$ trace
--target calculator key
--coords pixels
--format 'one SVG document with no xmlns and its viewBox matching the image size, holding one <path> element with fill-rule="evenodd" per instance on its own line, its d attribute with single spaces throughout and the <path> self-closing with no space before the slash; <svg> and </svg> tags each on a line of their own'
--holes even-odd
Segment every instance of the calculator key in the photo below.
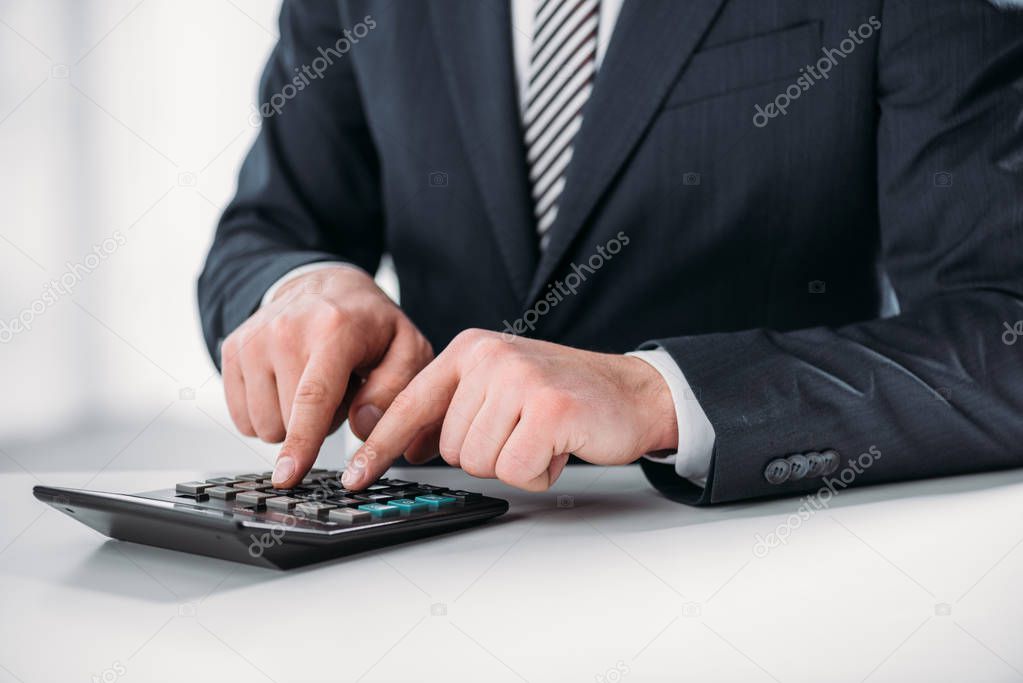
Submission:
<svg viewBox="0 0 1023 683">
<path fill-rule="evenodd" d="M 228 486 L 216 486 L 211 488 L 207 489 L 207 493 L 215 499 L 226 500 L 234 500 L 237 495 L 245 490 L 235 488 Z"/>
<path fill-rule="evenodd" d="M 449 490 L 444 492 L 443 496 L 453 497 L 460 503 L 464 503 L 469 502 L 480 496 L 480 494 L 461 490 Z"/>
<path fill-rule="evenodd" d="M 266 491 L 274 494 L 278 496 L 291 496 L 300 492 L 300 489 L 281 489 L 272 487 Z"/>
<path fill-rule="evenodd" d="M 261 491 L 254 491 L 250 490 L 239 493 L 236 498 L 237 505 L 251 506 L 256 509 L 261 509 L 265 507 L 267 499 L 275 496 Z"/>
<path fill-rule="evenodd" d="M 213 486 L 205 482 L 193 481 L 191 482 L 178 483 L 176 486 L 176 493 L 180 495 L 195 496 L 203 494 Z"/>
<path fill-rule="evenodd" d="M 237 475 L 236 479 L 240 481 L 253 481 L 258 482 L 263 480 L 263 476 L 259 474 L 253 473 L 243 474 Z"/>
<path fill-rule="evenodd" d="M 427 493 L 440 493 L 448 490 L 444 487 L 425 484 L 415 484 L 416 487 Z"/>
<path fill-rule="evenodd" d="M 380 479 L 379 482 L 385 484 L 389 486 L 394 487 L 416 486 L 415 482 L 413 482 L 397 479 Z"/>
<path fill-rule="evenodd" d="M 358 500 L 369 503 L 385 503 L 394 498 L 394 496 L 380 493 L 368 493 L 366 494 L 353 494 L 351 497 Z"/>
<path fill-rule="evenodd" d="M 287 496 L 276 496 L 266 500 L 266 505 L 268 509 L 285 512 L 290 511 L 290 510 L 303 501 L 299 499 Z"/>
<path fill-rule="evenodd" d="M 415 500 L 426 504 L 430 510 L 436 510 L 443 506 L 451 505 L 456 503 L 457 499 L 451 496 L 436 494 L 426 494 L 415 497 Z"/>
<path fill-rule="evenodd" d="M 389 485 L 377 483 L 369 486 L 365 490 L 369 492 L 377 492 L 382 491 L 393 487 Z"/>
<path fill-rule="evenodd" d="M 328 512 L 336 508 L 335 505 L 319 502 L 310 502 L 302 502 L 296 505 L 294 510 L 296 514 L 314 519 L 321 519 L 326 517 Z"/>
<path fill-rule="evenodd" d="M 334 486 L 340 486 L 340 479 L 326 475 L 316 475 L 312 477 L 313 483 L 308 485 L 315 486 L 325 487 Z"/>
<path fill-rule="evenodd" d="M 206 483 L 213 485 L 222 486 L 231 486 L 241 480 L 233 477 L 217 477 L 215 478 L 206 479 Z"/>
<path fill-rule="evenodd" d="M 397 508 L 404 514 L 410 514 L 416 512 L 428 511 L 430 507 L 427 503 L 411 499 L 404 498 L 389 501 L 388 504 Z"/>
<path fill-rule="evenodd" d="M 272 485 L 249 480 L 241 481 L 234 485 L 235 488 L 253 491 L 265 491 L 271 489 Z"/>
<path fill-rule="evenodd" d="M 367 501 L 362 501 L 351 497 L 343 496 L 335 496 L 326 499 L 326 502 L 342 507 L 357 507 L 365 503 Z"/>
<path fill-rule="evenodd" d="M 375 503 L 367 503 L 359 506 L 358 510 L 369 512 L 374 517 L 384 518 L 389 517 L 396 516 L 400 514 L 399 508 L 385 504 Z"/>
<path fill-rule="evenodd" d="M 390 488 L 381 492 L 394 498 L 413 498 L 425 492 L 419 489 L 411 488 Z"/>
<path fill-rule="evenodd" d="M 336 508 L 329 511 L 328 516 L 328 520 L 342 524 L 355 524 L 371 520 L 372 516 L 370 512 L 366 511 L 348 508 Z"/>
</svg>

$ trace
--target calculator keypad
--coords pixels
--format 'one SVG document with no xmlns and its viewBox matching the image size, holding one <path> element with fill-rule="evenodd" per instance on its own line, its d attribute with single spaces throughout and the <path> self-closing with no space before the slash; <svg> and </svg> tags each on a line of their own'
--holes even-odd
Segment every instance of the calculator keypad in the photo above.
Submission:
<svg viewBox="0 0 1023 683">
<path fill-rule="evenodd" d="M 385 522 L 399 524 L 410 518 L 452 512 L 481 498 L 480 494 L 399 479 L 383 479 L 359 492 L 347 490 L 341 482 L 341 471 L 314 468 L 296 487 L 289 489 L 274 489 L 270 482 L 271 472 L 214 477 L 205 480 L 178 483 L 174 490 L 175 497 L 190 504 L 269 523 L 299 523 L 327 529 Z"/>
</svg>

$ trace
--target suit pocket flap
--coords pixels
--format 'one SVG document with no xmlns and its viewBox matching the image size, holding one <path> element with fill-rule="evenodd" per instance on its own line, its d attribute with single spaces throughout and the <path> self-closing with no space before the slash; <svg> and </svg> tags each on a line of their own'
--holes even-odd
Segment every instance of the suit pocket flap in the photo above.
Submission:
<svg viewBox="0 0 1023 683">
<path fill-rule="evenodd" d="M 721 95 L 781 79 L 798 77 L 800 69 L 814 63 L 820 55 L 821 41 L 821 25 L 818 20 L 747 39 L 706 48 L 694 53 L 666 100 L 665 109 Z"/>
</svg>

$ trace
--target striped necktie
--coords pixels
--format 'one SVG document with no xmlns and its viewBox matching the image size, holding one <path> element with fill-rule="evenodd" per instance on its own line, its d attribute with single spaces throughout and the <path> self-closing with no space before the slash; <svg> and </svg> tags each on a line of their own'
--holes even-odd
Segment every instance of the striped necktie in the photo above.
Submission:
<svg viewBox="0 0 1023 683">
<path fill-rule="evenodd" d="M 572 156 L 574 139 L 581 125 L 583 108 L 592 90 L 596 67 L 599 0 L 538 0 L 535 19 L 523 124 L 537 230 L 541 238 L 541 248 L 545 248 L 548 238 L 547 232 L 557 216 L 559 200 L 565 185 L 565 173 Z"/>
</svg>

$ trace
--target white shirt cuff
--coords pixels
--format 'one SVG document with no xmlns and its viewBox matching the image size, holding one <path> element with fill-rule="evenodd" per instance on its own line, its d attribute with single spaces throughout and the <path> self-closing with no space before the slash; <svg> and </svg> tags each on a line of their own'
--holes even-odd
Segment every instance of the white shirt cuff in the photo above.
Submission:
<svg viewBox="0 0 1023 683">
<path fill-rule="evenodd" d="M 288 282 L 300 276 L 323 269 L 333 267 L 344 267 L 355 268 L 361 270 L 359 267 L 349 263 L 336 261 L 322 261 L 307 264 L 293 269 L 274 282 L 266 291 L 263 296 L 261 302 L 261 306 L 265 306 L 272 300 L 274 296 L 281 287 Z"/>
<path fill-rule="evenodd" d="M 650 350 L 636 351 L 627 354 L 644 360 L 658 371 L 667 384 L 675 406 L 679 439 L 679 448 L 675 453 L 664 456 L 646 455 L 651 460 L 674 465 L 676 473 L 696 485 L 706 487 L 716 434 L 700 403 L 678 365 L 666 350 L 659 348 Z"/>
</svg>

